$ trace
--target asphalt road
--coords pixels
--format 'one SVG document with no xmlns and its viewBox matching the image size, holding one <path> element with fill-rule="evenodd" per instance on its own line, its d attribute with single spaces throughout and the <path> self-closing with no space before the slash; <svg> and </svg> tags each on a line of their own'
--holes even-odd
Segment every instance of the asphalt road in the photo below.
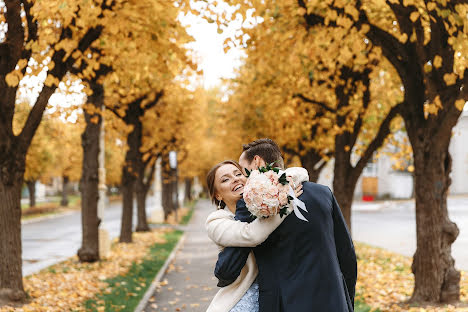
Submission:
<svg viewBox="0 0 468 312">
<path fill-rule="evenodd" d="M 413 256 L 416 249 L 416 226 L 414 206 L 414 202 L 409 201 L 405 202 L 388 202 L 383 204 L 353 203 L 352 224 L 352 231 L 354 240 L 377 246 L 408 256 Z M 468 271 L 468 197 L 452 197 L 448 199 L 449 216 L 452 221 L 456 223 L 460 231 L 458 238 L 452 246 L 452 255 L 456 261 L 455 266 L 459 269 Z"/>
<path fill-rule="evenodd" d="M 62 261 L 76 254 L 81 245 L 81 212 L 77 211 L 65 215 L 27 224 L 22 225 L 23 263 L 23 275 L 29 275 L 58 262 Z M 122 207 L 120 202 L 113 202 L 107 206 L 104 215 L 103 225 L 109 232 L 111 239 L 119 236 L 120 232 L 121 213 Z M 154 197 L 148 197 L 147 207 L 148 211 L 153 203 Z M 136 222 L 136 216 L 132 219 Z"/>
<path fill-rule="evenodd" d="M 352 219 L 353 227 L 353 238 L 358 241 L 385 248 L 407 256 L 412 256 L 416 249 L 416 228 L 414 208 L 414 203 L 410 202 L 390 202 L 382 204 L 354 203 Z M 77 211 L 67 215 L 28 224 L 22 225 L 23 253 L 23 274 L 28 275 L 75 255 L 81 244 L 81 213 Z M 460 230 L 460 234 L 452 247 L 452 254 L 456 261 L 456 267 L 468 271 L 468 197 L 450 198 L 448 202 L 450 219 L 456 222 Z M 104 226 L 110 233 L 111 238 L 118 237 L 120 229 L 121 203 L 111 203 L 105 211 Z M 148 209 L 151 209 L 154 198 L 148 197 Z"/>
</svg>

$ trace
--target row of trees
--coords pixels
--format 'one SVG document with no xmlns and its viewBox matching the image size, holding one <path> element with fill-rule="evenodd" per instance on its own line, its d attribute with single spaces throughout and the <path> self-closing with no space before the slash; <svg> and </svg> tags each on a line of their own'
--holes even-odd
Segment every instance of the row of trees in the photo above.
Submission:
<svg viewBox="0 0 468 312">
<path fill-rule="evenodd" d="M 0 286 L 12 301 L 25 299 L 21 270 L 21 188 L 25 182 L 60 175 L 64 181 L 79 179 L 82 202 L 83 242 L 78 254 L 81 261 L 99 261 L 98 229 L 100 221 L 97 212 L 99 173 L 98 157 L 101 128 L 105 118 L 106 137 L 107 183 L 121 186 L 123 198 L 123 212 L 120 242 L 132 242 L 133 200 L 137 199 L 138 230 L 147 230 L 145 199 L 154 175 L 154 163 L 159 157 L 162 161 L 166 214 L 171 211 L 171 197 L 177 177 L 169 165 L 168 151 L 179 151 L 179 180 L 203 175 L 216 161 L 239 156 L 241 143 L 266 136 L 276 139 L 292 162 L 299 162 L 310 171 L 311 180 L 316 181 L 324 164 L 334 158 L 334 191 L 348 223 L 351 228 L 351 202 L 358 178 L 377 150 L 397 131 L 406 131 L 414 157 L 417 231 L 417 247 L 413 267 L 416 281 L 412 301 L 449 302 L 459 300 L 460 275 L 451 256 L 451 246 L 458 234 L 458 227 L 448 219 L 446 202 L 451 164 L 448 148 L 451 132 L 468 97 L 467 34 L 467 1 L 390 0 L 386 2 L 295 0 L 228 0 L 246 21 L 239 35 L 226 41 L 226 48 L 237 46 L 245 49 L 247 56 L 235 79 L 229 82 L 230 96 L 226 102 L 218 90 L 207 91 L 188 87 L 197 70 L 185 46 L 191 39 L 178 21 L 180 14 L 191 12 L 218 23 L 221 31 L 237 14 L 219 14 L 214 4 L 200 3 L 201 12 L 191 10 L 189 0 L 158 1 L 148 0 L 96 0 L 60 1 L 0 0 L 0 25 L 8 25 L 0 30 L 0 203 L 0 254 L 8 256 L 0 257 Z M 86 103 L 69 109 L 46 109 L 50 98 L 57 90 L 66 93 L 79 84 L 87 95 Z M 74 123 L 66 122 L 69 114 L 77 116 Z"/>
<path fill-rule="evenodd" d="M 195 155 L 200 147 L 198 143 L 203 135 L 202 121 L 206 106 L 198 102 L 203 91 L 188 87 L 190 80 L 198 71 L 185 46 L 192 40 L 178 20 L 178 16 L 192 11 L 187 0 L 157 1 L 92 0 L 67 2 L 55 0 L 40 1 L 22 0 L 0 1 L 0 22 L 3 26 L 0 35 L 0 171 L 0 255 L 0 290 L 11 300 L 23 300 L 25 296 L 22 277 L 21 240 L 21 190 L 24 182 L 32 185 L 35 181 L 55 176 L 63 177 L 64 185 L 69 181 L 79 180 L 81 196 L 83 239 L 78 254 L 81 261 L 99 261 L 98 227 L 101 221 L 97 212 L 99 173 L 98 157 L 100 150 L 99 142 L 102 124 L 105 118 L 106 135 L 107 183 L 120 185 L 123 197 L 123 212 L 120 242 L 132 242 L 133 199 L 137 197 L 138 221 L 137 231 L 149 230 L 145 210 L 145 200 L 153 177 L 156 158 L 162 157 L 164 169 L 170 165 L 165 161 L 170 150 L 178 150 L 180 157 L 182 178 L 190 179 L 198 173 L 199 167 L 191 168 L 189 159 Z M 87 96 L 84 104 L 67 108 L 48 107 L 49 100 L 58 90 L 66 95 L 74 92 L 71 86 L 80 85 Z M 69 115 L 75 115 L 74 121 L 70 121 Z"/>
<path fill-rule="evenodd" d="M 244 47 L 248 55 L 236 78 L 231 83 L 233 94 L 220 115 L 231 116 L 231 126 L 244 141 L 265 136 L 275 139 L 291 157 L 297 157 L 309 171 L 313 182 L 328 159 L 334 158 L 334 191 L 347 222 L 351 228 L 351 203 L 357 181 L 365 166 L 389 136 L 397 130 L 406 131 L 413 151 L 416 207 L 417 247 L 412 267 L 415 278 L 415 286 L 411 300 L 415 302 L 452 302 L 460 299 L 460 274 L 455 268 L 450 248 L 459 233 L 457 226 L 449 219 L 447 211 L 447 194 L 450 183 L 451 158 L 448 149 L 452 131 L 468 98 L 468 60 L 465 52 L 468 47 L 468 2 L 461 0 L 451 1 L 393 0 L 384 2 L 366 1 L 342 1 L 290 0 L 284 1 L 230 0 L 244 20 L 243 32 L 225 42 L 227 48 L 238 46 Z M 230 18 L 218 15 L 217 21 L 221 29 Z"/>
</svg>

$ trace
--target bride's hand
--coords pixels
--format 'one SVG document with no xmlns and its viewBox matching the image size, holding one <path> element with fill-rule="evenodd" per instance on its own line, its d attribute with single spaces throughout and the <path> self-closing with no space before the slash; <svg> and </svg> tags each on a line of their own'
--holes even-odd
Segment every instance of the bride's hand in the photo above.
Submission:
<svg viewBox="0 0 468 312">
<path fill-rule="evenodd" d="M 294 189 L 294 191 L 296 198 L 303 194 L 303 186 L 304 185 L 300 184 Z"/>
<path fill-rule="evenodd" d="M 292 177 L 288 177 L 287 179 L 289 182 L 294 191 L 296 198 L 303 194 L 303 186 L 301 182 L 299 185 L 295 185 L 295 183 L 293 181 Z"/>
</svg>

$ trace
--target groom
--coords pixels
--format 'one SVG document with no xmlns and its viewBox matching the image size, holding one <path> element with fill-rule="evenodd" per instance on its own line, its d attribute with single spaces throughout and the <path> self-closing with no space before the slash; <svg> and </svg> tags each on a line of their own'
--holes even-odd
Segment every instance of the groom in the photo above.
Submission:
<svg viewBox="0 0 468 312">
<path fill-rule="evenodd" d="M 301 211 L 308 222 L 301 220 L 293 213 L 287 216 L 283 223 L 273 232 L 265 242 L 253 249 L 258 267 L 259 298 L 260 312 L 353 312 L 355 288 L 357 276 L 357 268 L 356 257 L 352 240 L 344 219 L 334 196 L 328 187 L 306 181 L 303 185 L 304 193 L 298 198 L 305 203 L 308 212 Z M 244 169 L 253 170 L 274 162 L 277 167 L 284 167 L 280 150 L 277 144 L 269 139 L 260 139 L 244 146 L 239 162 Z M 218 286 L 225 286 L 233 282 L 239 275 L 247 259 L 251 248 L 229 247 L 220 252 L 215 273 L 219 280 Z M 245 222 L 251 222 L 252 218 L 246 207 L 245 202 L 241 199 L 237 204 L 236 219 Z"/>
</svg>

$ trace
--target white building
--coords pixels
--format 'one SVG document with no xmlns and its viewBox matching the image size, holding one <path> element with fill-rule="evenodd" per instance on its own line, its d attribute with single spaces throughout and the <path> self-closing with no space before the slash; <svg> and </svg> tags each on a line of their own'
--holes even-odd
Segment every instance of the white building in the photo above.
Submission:
<svg viewBox="0 0 468 312">
<path fill-rule="evenodd" d="M 383 155 L 374 163 L 368 164 L 362 175 L 359 179 L 355 192 L 355 197 L 360 200 L 363 195 L 363 184 L 367 184 L 367 190 L 370 181 L 376 192 L 373 197 L 380 198 L 410 198 L 413 194 L 413 178 L 411 174 L 393 170 L 390 157 Z M 452 157 L 452 171 L 451 173 L 452 183 L 450 187 L 449 194 L 454 195 L 468 194 L 468 110 L 466 107 L 454 130 L 449 149 Z M 324 169 L 321 174 L 318 183 L 327 185 L 332 189 L 333 173 L 333 159 Z"/>
<path fill-rule="evenodd" d="M 455 128 L 454 127 L 453 135 L 450 146 L 450 151 L 453 163 L 451 176 L 452 180 L 452 184 L 450 190 L 450 194 L 468 194 L 468 105 L 465 105 L 465 109 Z"/>
</svg>

